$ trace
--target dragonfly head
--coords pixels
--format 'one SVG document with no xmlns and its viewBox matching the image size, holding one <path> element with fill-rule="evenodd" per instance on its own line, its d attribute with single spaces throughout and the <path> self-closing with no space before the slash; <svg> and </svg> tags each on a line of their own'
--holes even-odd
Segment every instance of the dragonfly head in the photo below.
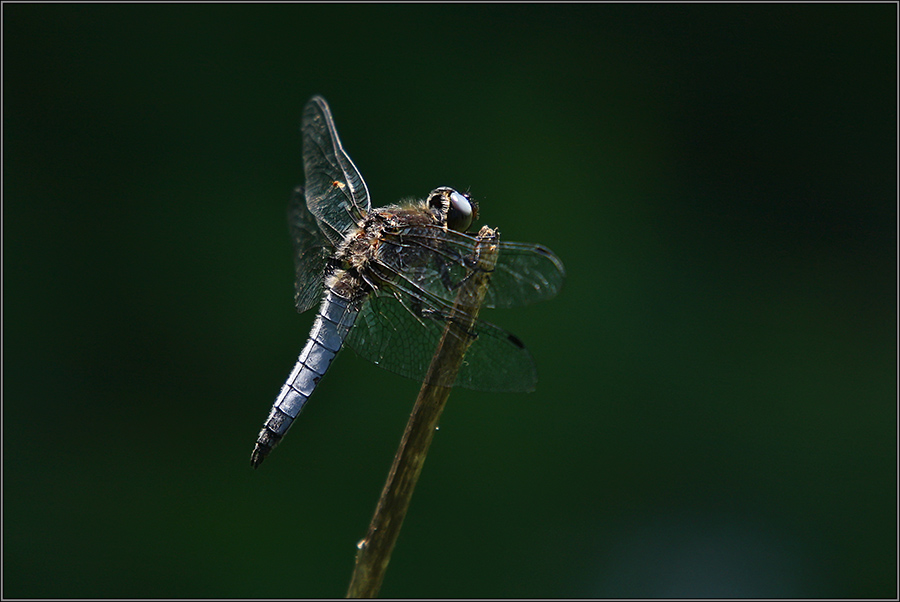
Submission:
<svg viewBox="0 0 900 602">
<path fill-rule="evenodd" d="M 468 193 L 461 193 L 449 187 L 440 187 L 430 193 L 427 200 L 428 205 L 438 218 L 438 220 L 454 231 L 465 232 L 478 217 L 478 206 Z"/>
</svg>

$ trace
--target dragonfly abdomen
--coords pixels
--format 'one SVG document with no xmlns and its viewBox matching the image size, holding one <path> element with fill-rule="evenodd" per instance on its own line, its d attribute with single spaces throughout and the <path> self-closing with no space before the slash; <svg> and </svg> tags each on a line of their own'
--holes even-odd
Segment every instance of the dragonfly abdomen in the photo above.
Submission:
<svg viewBox="0 0 900 602">
<path fill-rule="evenodd" d="M 330 290 L 327 290 L 316 317 L 307 342 L 300 354 L 298 360 L 278 395 L 267 419 L 259 434 L 255 448 L 251 456 L 251 463 L 254 468 L 258 466 L 285 434 L 302 409 L 342 345 L 358 314 L 358 309 L 347 299 Z"/>
</svg>

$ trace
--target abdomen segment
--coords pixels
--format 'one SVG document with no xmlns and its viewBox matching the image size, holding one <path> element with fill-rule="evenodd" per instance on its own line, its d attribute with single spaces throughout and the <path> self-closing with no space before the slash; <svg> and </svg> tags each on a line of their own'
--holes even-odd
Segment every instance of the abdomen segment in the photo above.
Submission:
<svg viewBox="0 0 900 602">
<path fill-rule="evenodd" d="M 358 312 L 347 299 L 339 296 L 331 291 L 327 291 L 318 312 L 308 340 L 288 378 L 278 394 L 268 417 L 259 434 L 255 448 L 251 456 L 251 466 L 257 467 L 286 433 L 335 357 L 354 322 Z"/>
</svg>

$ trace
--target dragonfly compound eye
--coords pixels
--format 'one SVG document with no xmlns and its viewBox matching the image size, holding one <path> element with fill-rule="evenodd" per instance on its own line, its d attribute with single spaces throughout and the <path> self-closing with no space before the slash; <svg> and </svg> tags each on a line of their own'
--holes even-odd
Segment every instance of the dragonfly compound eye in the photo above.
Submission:
<svg viewBox="0 0 900 602">
<path fill-rule="evenodd" d="M 462 232 L 466 231 L 473 221 L 475 212 L 475 207 L 470 198 L 454 190 L 449 193 L 450 204 L 447 219 L 447 225 L 450 229 Z"/>
</svg>

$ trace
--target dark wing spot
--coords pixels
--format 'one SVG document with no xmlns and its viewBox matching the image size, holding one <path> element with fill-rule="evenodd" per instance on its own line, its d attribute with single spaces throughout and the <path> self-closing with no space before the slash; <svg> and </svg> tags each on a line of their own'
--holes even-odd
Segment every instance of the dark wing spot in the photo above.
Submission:
<svg viewBox="0 0 900 602">
<path fill-rule="evenodd" d="M 517 337 L 515 335 L 509 334 L 508 339 L 512 344 L 521 349 L 525 349 L 525 346 L 523 342 Z"/>
</svg>

